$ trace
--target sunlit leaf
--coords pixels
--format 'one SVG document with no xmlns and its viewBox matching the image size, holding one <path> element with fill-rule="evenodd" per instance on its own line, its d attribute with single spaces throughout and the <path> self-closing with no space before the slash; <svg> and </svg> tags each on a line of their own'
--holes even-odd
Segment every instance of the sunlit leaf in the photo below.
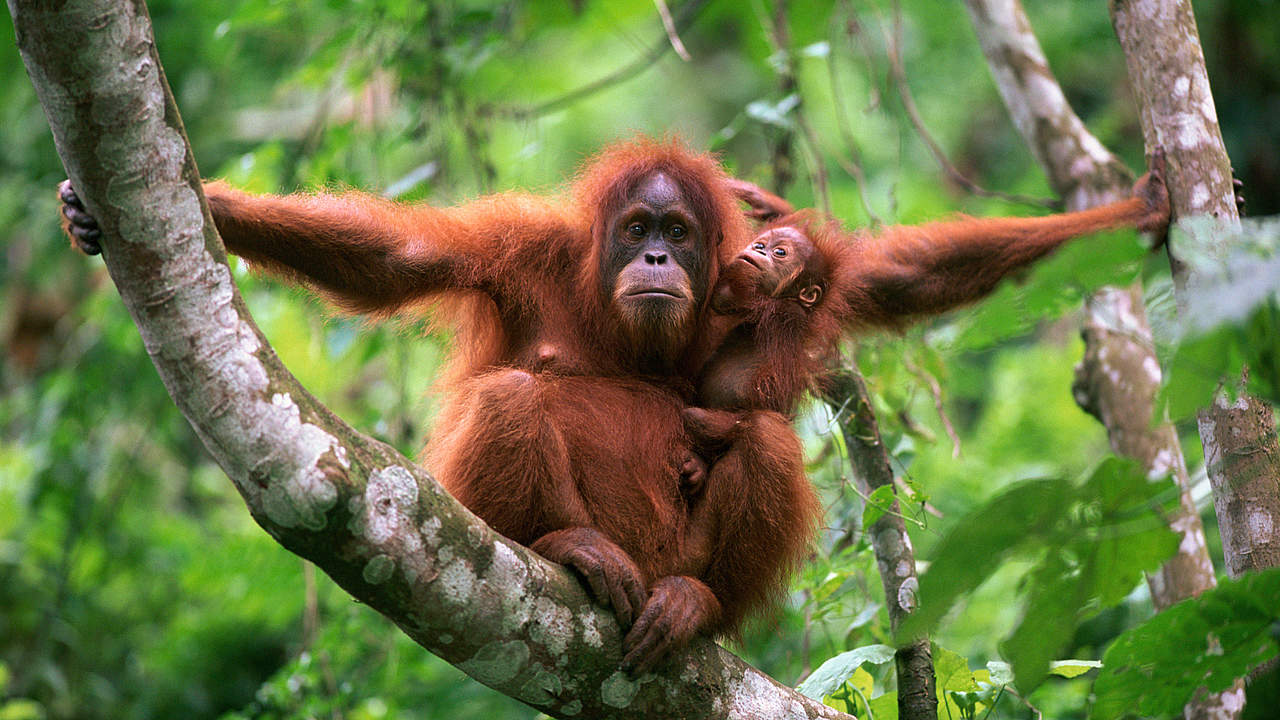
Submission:
<svg viewBox="0 0 1280 720">
<path fill-rule="evenodd" d="M 1067 678 L 1074 678 L 1086 673 L 1091 670 L 1100 668 L 1104 665 L 1099 661 L 1082 660 L 1072 659 L 1070 660 L 1054 661 L 1050 663 L 1049 668 L 1050 673 Z"/>
<path fill-rule="evenodd" d="M 854 672 L 864 663 L 882 664 L 891 661 L 894 656 L 894 649 L 886 645 L 869 645 L 839 654 L 827 660 L 808 677 L 797 689 L 801 693 L 818 701 L 834 692 L 853 676 Z"/>
</svg>

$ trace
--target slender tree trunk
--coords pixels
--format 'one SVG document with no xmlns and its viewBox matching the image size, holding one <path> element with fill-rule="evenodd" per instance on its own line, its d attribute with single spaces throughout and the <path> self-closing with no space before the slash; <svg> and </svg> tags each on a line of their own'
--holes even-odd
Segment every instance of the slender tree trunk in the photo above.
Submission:
<svg viewBox="0 0 1280 720">
<path fill-rule="evenodd" d="M 1143 303 L 1141 283 L 1137 282 L 1127 288 L 1103 288 L 1086 300 L 1084 327 L 1085 356 L 1077 367 L 1073 394 L 1079 405 L 1105 425 L 1113 452 L 1139 460 L 1152 478 L 1172 475 L 1180 490 L 1179 511 L 1170 518 L 1170 527 L 1183 538 L 1177 552 L 1160 570 L 1146 577 L 1156 608 L 1162 609 L 1217 585 L 1200 518 L 1191 495 L 1187 469 L 1175 428 L 1169 423 L 1152 424 L 1154 404 L 1162 377 Z M 1127 196 L 1132 177 L 1122 163 L 1091 134 L 1071 108 L 1050 69 L 1019 0 L 965 0 L 995 81 L 1017 128 L 1069 210 L 1081 210 Z M 1186 718 L 1238 717 L 1236 690 L 1189 702 L 1184 711 Z"/>
<path fill-rule="evenodd" d="M 55 144 L 76 189 L 101 226 L 104 262 L 168 391 L 245 500 L 256 521 L 285 547 L 315 563 L 357 599 L 387 616 L 415 641 L 485 684 L 557 718 L 755 718 L 848 717 L 785 688 L 709 642 L 701 641 L 668 665 L 668 674 L 634 680 L 619 671 L 621 634 L 612 614 L 593 604 L 568 571 L 499 536 L 454 500 L 427 473 L 386 445 L 355 432 L 309 395 L 286 370 L 252 322 L 236 289 L 204 200 L 199 176 L 158 58 L 144 2 L 9 0 L 20 51 L 53 130 Z"/>
<path fill-rule="evenodd" d="M 894 485 L 889 457 L 880 435 L 877 422 L 864 381 L 855 369 L 840 371 L 833 379 L 824 399 L 835 409 L 844 409 L 839 423 L 859 488 L 866 495 L 881 487 Z M 898 501 L 895 496 L 890 511 L 885 513 L 869 528 L 863 530 L 869 534 L 881 578 L 892 629 L 896 633 L 900 625 L 918 605 L 918 582 L 913 548 L 902 518 Z M 898 648 L 895 656 L 898 682 L 898 717 L 902 720 L 935 720 L 938 716 L 935 677 L 929 638 L 918 638 Z"/>
</svg>

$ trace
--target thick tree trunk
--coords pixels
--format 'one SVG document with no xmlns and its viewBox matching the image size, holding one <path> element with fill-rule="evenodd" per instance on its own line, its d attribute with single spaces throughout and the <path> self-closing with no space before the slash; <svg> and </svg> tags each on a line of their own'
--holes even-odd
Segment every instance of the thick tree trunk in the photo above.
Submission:
<svg viewBox="0 0 1280 720">
<path fill-rule="evenodd" d="M 1077 367 L 1073 393 L 1079 405 L 1106 426 L 1111 447 L 1117 454 L 1138 459 L 1151 477 L 1173 476 L 1180 490 L 1179 511 L 1169 519 L 1171 528 L 1183 537 L 1177 552 L 1159 571 L 1147 577 L 1155 606 L 1160 610 L 1217 585 L 1208 553 L 1203 526 L 1191 495 L 1189 477 L 1175 428 L 1170 423 L 1152 424 L 1154 404 L 1162 377 L 1143 303 L 1141 284 L 1136 282 L 1128 288 L 1103 288 L 1087 299 L 1083 333 L 1086 354 Z M 1018 129 L 1068 210 L 1079 210 L 1117 200 L 1128 194 L 1132 177 L 1123 164 L 1090 133 L 1068 103 L 1047 62 L 1019 0 L 966 0 L 973 24 L 999 90 Z M 1238 688 L 1188 703 L 1184 712 L 1187 718 L 1233 718 L 1239 715 Z"/>
<path fill-rule="evenodd" d="M 1179 223 L 1195 218 L 1215 218 L 1221 231 L 1238 225 L 1230 163 L 1222 140 L 1192 8 L 1188 0 L 1129 0 L 1112 2 L 1112 22 L 1125 54 L 1130 81 L 1141 108 L 1140 118 L 1148 147 L 1163 147 L 1169 159 L 1169 184 L 1174 214 Z M 1280 565 L 1280 452 L 1272 408 L 1256 398 L 1244 394 L 1232 405 L 1221 395 L 1197 414 L 1208 474 L 1212 484 L 1228 573 L 1235 577 L 1247 571 Z M 1195 279 L 1177 256 L 1179 248 L 1171 242 L 1169 251 L 1176 289 L 1180 291 Z M 1208 249 L 1219 254 L 1225 251 L 1221 244 L 1228 233 L 1210 233 L 1220 246 Z"/>
<path fill-rule="evenodd" d="M 430 476 L 389 447 L 353 431 L 310 396 L 285 369 L 249 317 L 233 283 L 223 248 L 207 212 L 197 170 L 157 56 L 143 2 L 8 0 L 22 56 L 53 129 L 56 145 L 75 187 L 102 227 L 105 263 L 168 390 L 212 454 L 237 487 L 257 522 L 284 546 L 317 564 L 356 598 L 388 616 L 414 640 L 482 682 L 555 717 L 813 718 L 845 716 L 785 688 L 707 641 L 672 662 L 666 675 L 632 680 L 618 670 L 621 634 L 611 614 L 592 603 L 568 572 L 496 534 L 450 497 Z"/>
<path fill-rule="evenodd" d="M 863 379 L 855 370 L 842 370 L 832 380 L 824 398 L 833 409 L 844 409 L 839 423 L 854 471 L 855 481 L 865 496 L 883 486 L 893 487 L 893 473 Z M 870 536 L 883 586 L 891 627 L 895 633 L 906 618 L 918 605 L 918 582 L 913 548 L 895 497 L 890 511 L 885 513 L 869 528 L 864 529 Z M 895 656 L 898 682 L 898 717 L 902 720 L 934 720 L 938 717 L 935 675 L 929 638 L 917 638 L 899 647 Z"/>
</svg>

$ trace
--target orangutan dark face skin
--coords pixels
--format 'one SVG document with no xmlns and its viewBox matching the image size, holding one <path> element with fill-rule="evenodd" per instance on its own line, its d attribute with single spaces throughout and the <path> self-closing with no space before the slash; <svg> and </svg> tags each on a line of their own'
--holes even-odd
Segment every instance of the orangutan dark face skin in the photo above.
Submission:
<svg viewBox="0 0 1280 720">
<path fill-rule="evenodd" d="M 705 235 L 679 186 L 666 175 L 659 171 L 640 181 L 631 192 L 626 203 L 612 220 L 605 253 L 602 277 L 612 279 L 612 287 L 608 288 L 614 306 L 635 340 L 645 345 L 666 346 L 678 339 L 686 338 L 706 295 L 710 268 L 710 254 Z"/>
<path fill-rule="evenodd" d="M 819 280 L 821 276 L 820 257 L 809 240 L 794 227 L 784 226 L 769 230 L 756 238 L 736 257 L 736 262 L 743 263 L 755 268 L 757 288 L 762 295 L 779 298 L 795 298 L 804 308 L 811 308 L 821 299 L 823 287 Z"/>
</svg>

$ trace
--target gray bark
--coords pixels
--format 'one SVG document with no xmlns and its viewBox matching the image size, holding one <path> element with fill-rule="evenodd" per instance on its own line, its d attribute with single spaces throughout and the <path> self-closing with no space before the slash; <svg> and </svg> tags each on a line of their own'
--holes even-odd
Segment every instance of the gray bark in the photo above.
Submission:
<svg viewBox="0 0 1280 720">
<path fill-rule="evenodd" d="M 1139 101 L 1141 123 L 1148 147 L 1164 147 L 1169 160 L 1168 182 L 1176 221 L 1190 230 L 1190 219 L 1210 217 L 1216 221 L 1218 232 L 1209 231 L 1210 253 L 1221 257 L 1227 229 L 1238 225 L 1230 162 L 1223 144 L 1192 7 L 1186 0 L 1129 0 L 1112 4 L 1112 21 L 1126 58 L 1130 82 Z M 1228 573 L 1235 578 L 1247 571 L 1280 565 L 1280 460 L 1274 413 L 1268 404 L 1246 394 L 1231 404 L 1221 395 L 1198 413 L 1198 423 L 1208 475 L 1212 484 Z M 1180 304 L 1186 303 L 1183 290 L 1197 278 L 1178 258 L 1177 234 L 1168 249 Z"/>
<path fill-rule="evenodd" d="M 252 322 L 232 281 L 222 244 L 210 219 L 193 157 L 155 50 L 149 17 L 143 1 L 75 0 L 61 3 L 9 0 L 19 49 L 52 127 L 58 151 L 77 190 L 102 227 L 105 263 L 168 391 L 245 500 L 256 521 L 285 547 L 315 563 L 360 601 L 386 615 L 415 641 L 487 685 L 557 718 L 597 717 L 784 718 L 847 717 L 778 684 L 708 641 L 698 642 L 660 674 L 631 679 L 619 671 L 621 635 L 611 613 L 592 603 L 568 571 L 499 536 L 450 497 L 429 475 L 394 450 L 349 428 L 306 392 L 286 370 Z"/>
<path fill-rule="evenodd" d="M 894 486 L 894 478 L 887 450 L 881 439 L 877 422 L 864 381 L 855 369 L 838 372 L 832 379 L 823 399 L 835 409 L 844 408 L 839 423 L 859 489 L 866 495 L 883 486 Z M 869 534 L 881 578 L 892 630 L 896 633 L 903 622 L 918 606 L 918 582 L 913 548 L 895 496 L 890 510 L 864 531 Z M 936 682 L 929 638 L 916 638 L 898 647 L 895 657 L 898 685 L 898 717 L 902 720 L 933 720 L 937 718 Z"/>
</svg>

